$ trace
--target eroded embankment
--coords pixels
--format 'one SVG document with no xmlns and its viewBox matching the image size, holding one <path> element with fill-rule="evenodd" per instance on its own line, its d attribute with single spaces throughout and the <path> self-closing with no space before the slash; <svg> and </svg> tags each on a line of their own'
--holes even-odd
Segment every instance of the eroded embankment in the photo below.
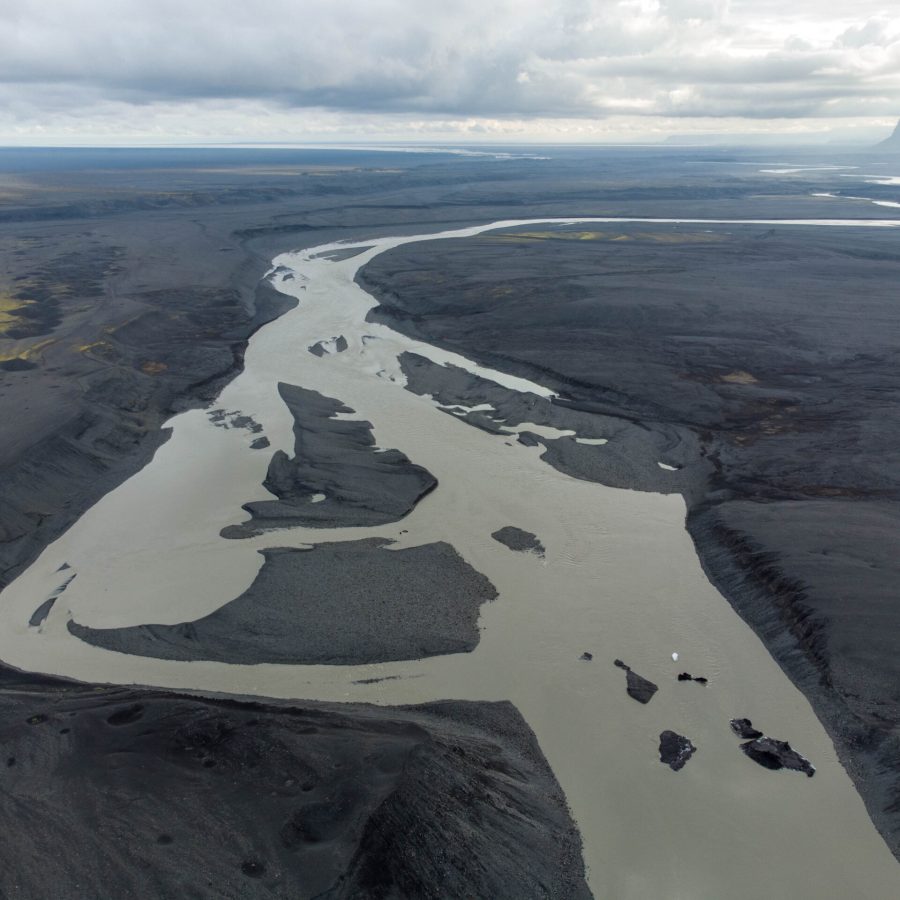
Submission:
<svg viewBox="0 0 900 900">
<path fill-rule="evenodd" d="M 35 900 L 49 896 L 84 897 L 192 896 L 197 898 L 447 896 L 587 898 L 578 838 L 561 793 L 529 729 L 512 705 L 449 702 L 405 709 L 383 709 L 358 705 L 296 704 L 205 698 L 155 691 L 92 686 L 28 676 L 0 667 L 3 759 L 0 816 L 7 833 L 0 851 L 0 889 L 4 896 Z"/>
</svg>

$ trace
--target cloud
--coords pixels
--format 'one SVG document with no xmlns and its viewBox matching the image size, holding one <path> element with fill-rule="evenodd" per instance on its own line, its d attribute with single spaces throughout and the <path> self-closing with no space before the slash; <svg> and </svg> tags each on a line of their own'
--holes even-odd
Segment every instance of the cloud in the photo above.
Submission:
<svg viewBox="0 0 900 900">
<path fill-rule="evenodd" d="M 408 0 L 241 0 L 6 0 L 0 11 L 0 136 L 79 117 L 88 128 L 106 121 L 115 108 L 124 124 L 145 115 L 164 119 L 178 108 L 208 119 L 212 135 L 215 120 L 243 115 L 248 123 L 294 115 L 307 121 L 337 116 L 388 120 L 399 125 L 408 120 L 594 120 L 618 116 L 794 119 L 800 117 L 893 117 L 900 113 L 900 18 L 885 4 L 871 0 L 797 1 L 789 6 L 773 0 L 468 0 L 429 4 Z"/>
</svg>

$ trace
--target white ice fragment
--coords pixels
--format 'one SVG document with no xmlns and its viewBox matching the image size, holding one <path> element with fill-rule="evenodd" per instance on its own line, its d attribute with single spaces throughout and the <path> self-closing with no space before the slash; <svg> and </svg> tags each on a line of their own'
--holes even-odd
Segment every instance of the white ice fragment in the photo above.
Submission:
<svg viewBox="0 0 900 900">
<path fill-rule="evenodd" d="M 679 655 L 677 652 L 673 652 L 671 656 L 673 661 L 678 661 L 679 657 Z"/>
</svg>

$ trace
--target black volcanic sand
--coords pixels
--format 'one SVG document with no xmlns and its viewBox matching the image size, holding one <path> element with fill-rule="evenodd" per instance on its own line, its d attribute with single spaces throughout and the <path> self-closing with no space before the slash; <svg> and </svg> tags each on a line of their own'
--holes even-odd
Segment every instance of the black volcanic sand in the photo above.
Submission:
<svg viewBox="0 0 900 900">
<path fill-rule="evenodd" d="M 479 641 L 478 618 L 481 604 L 493 600 L 497 594 L 492 584 L 463 560 L 451 545 L 442 542 L 398 550 L 383 549 L 388 542 L 380 538 L 320 545 L 310 550 L 270 549 L 260 551 L 266 560 L 255 581 L 244 594 L 202 619 L 175 625 L 147 625 L 96 630 L 70 621 L 69 630 L 83 640 L 110 650 L 162 659 L 219 661 L 246 664 L 268 663 L 354 665 L 472 651 Z"/>
<path fill-rule="evenodd" d="M 97 150 L 0 148 L 0 293 L 23 305 L 12 328 L 0 327 L 0 585 L 5 586 L 91 505 L 147 463 L 168 434 L 159 427 L 172 412 L 208 403 L 242 367 L 245 342 L 254 329 L 293 303 L 260 280 L 277 253 L 340 239 L 419 233 L 521 216 L 612 215 L 742 217 L 869 217 L 875 208 L 856 201 L 814 199 L 813 191 L 862 192 L 830 173 L 813 172 L 780 179 L 756 173 L 757 150 L 552 148 L 550 160 L 499 160 L 412 153 L 385 154 L 362 151 L 294 150 Z M 259 875 L 272 864 L 243 854 L 248 841 L 223 834 L 214 815 L 204 820 L 195 793 L 183 804 L 178 789 L 168 791 L 162 822 L 183 815 L 199 837 L 159 891 L 153 874 L 162 861 L 128 864 L 158 850 L 133 840 L 148 829 L 121 828 L 115 845 L 92 836 L 98 825 L 109 832 L 157 802 L 160 794 L 116 793 L 117 804 L 105 804 L 104 783 L 138 757 L 120 753 L 85 774 L 83 750 L 55 769 L 54 744 L 36 746 L 29 783 L 20 783 L 12 819 L 3 841 L 2 894 L 45 898 L 48 882 L 76 896 L 243 896 L 279 894 Z M 734 463 L 710 442 L 719 434 L 665 402 L 646 413 L 647 394 L 674 382 L 664 352 L 689 346 L 655 314 L 634 318 L 634 328 L 613 327 L 601 340 L 578 316 L 593 313 L 590 301 L 559 309 L 574 327 L 546 329 L 547 357 L 510 351 L 509 341 L 541 306 L 534 301 L 494 322 L 478 305 L 501 300 L 509 285 L 497 284 L 498 294 L 476 294 L 470 318 L 452 302 L 445 311 L 472 335 L 479 323 L 501 354 L 486 361 L 501 368 L 523 365 L 544 383 L 563 361 L 592 360 L 597 369 L 633 357 L 631 388 L 622 392 L 612 377 L 600 395 L 609 414 L 595 436 L 619 440 L 606 426 L 642 430 L 651 450 L 641 451 L 638 431 L 634 443 L 640 466 L 605 466 L 602 478 L 650 479 L 654 460 L 696 466 L 677 447 L 700 436 L 721 470 Z M 715 334 L 728 313 L 748 308 L 747 322 L 765 324 L 745 294 L 722 279 L 724 297 L 683 332 L 691 341 L 707 334 L 708 346 L 690 345 L 690 359 L 703 377 L 677 384 L 704 407 L 748 395 L 746 386 L 725 387 L 717 377 L 740 332 Z M 884 737 L 892 708 L 860 730 L 858 704 L 850 718 L 857 784 L 875 771 L 874 785 L 891 785 L 871 764 L 880 755 L 891 764 Z M 531 246 L 497 270 L 498 281 L 522 268 L 512 299 L 531 284 L 549 298 L 566 281 L 558 260 L 528 272 L 526 258 L 541 251 Z M 868 264 L 889 265 L 895 253 L 870 231 L 846 243 L 872 277 L 853 302 L 868 304 L 881 275 Z M 734 570 L 741 586 L 760 570 L 765 599 L 772 579 L 754 561 L 752 546 L 742 539 L 737 553 L 721 540 L 722 559 L 749 561 Z M 789 632 L 799 664 L 792 674 L 819 708 L 828 695 Z M 7 741 L 19 732 L 55 742 L 74 738 L 21 724 L 34 710 L 9 708 Z M 528 850 L 501 879 L 514 896 L 541 895 L 514 879 L 543 856 Z M 445 858 L 452 841 L 436 840 L 410 860 L 418 867 Z M 789 334 L 781 320 L 752 343 L 755 352 L 777 347 Z M 469 276 L 430 270 L 435 296 L 464 284 Z M 763 598 L 760 609 L 775 610 L 769 634 L 782 634 L 799 620 Z M 700 289 L 688 291 L 680 310 L 690 312 L 715 281 L 697 272 Z M 597 383 L 582 397 L 553 405 L 596 412 Z M 877 370 L 884 352 L 860 348 L 857 372 Z M 743 428 L 759 420 L 759 406 L 727 427 L 737 444 Z M 234 889 L 218 887 L 227 865 L 247 870 Z M 177 848 L 173 831 L 149 829 L 161 850 Z M 893 201 L 896 188 L 867 184 L 865 195 Z M 781 149 L 781 160 L 808 165 L 808 151 Z M 823 397 L 837 371 L 817 363 Z M 813 296 L 836 289 L 831 272 L 814 285 Z M 830 163 L 867 166 L 870 159 L 833 155 Z M 847 716 L 847 699 L 836 696 L 833 722 Z M 282 825 L 263 815 L 247 834 Z M 504 896 L 475 878 L 472 894 Z M 580 452 L 570 470 L 601 465 Z M 466 831 L 457 843 L 467 853 L 479 834 Z M 750 271 L 749 285 L 761 284 L 768 266 Z M 501 854 L 520 846 L 492 835 Z M 275 778 L 277 759 L 270 773 L 264 754 L 257 774 Z M 219 781 L 207 803 L 227 802 Z M 48 822 L 35 830 L 28 824 L 46 808 Z M 668 260 L 654 267 L 659 281 L 672 266 Z M 888 392 L 878 389 L 887 410 L 897 409 Z M 828 459 L 818 446 L 803 461 Z M 205 831 L 222 838 L 208 852 Z M 91 887 L 68 891 L 69 877 Z M 878 428 L 863 428 L 859 437 L 878 437 Z M 422 276 L 421 256 L 407 271 Z M 413 883 L 411 893 L 429 897 L 427 889 Z M 138 695 L 117 694 L 128 707 Z M 866 545 L 851 548 L 864 562 Z M 40 833 L 60 836 L 51 846 Z"/>
<path fill-rule="evenodd" d="M 11 326 L 0 327 L 0 588 L 10 581 L 88 507 L 144 465 L 167 435 L 159 426 L 171 413 L 211 401 L 223 383 L 242 369 L 245 341 L 256 327 L 284 311 L 293 301 L 259 282 L 277 253 L 340 239 L 421 232 L 521 216 L 626 215 L 669 216 L 870 216 L 873 208 L 861 202 L 811 198 L 813 191 L 839 191 L 848 186 L 828 173 L 815 172 L 779 179 L 755 172 L 756 153 L 731 150 L 553 148 L 552 159 L 485 159 L 432 153 L 393 153 L 386 169 L 384 154 L 358 150 L 0 149 L 0 294 L 21 305 Z M 872 198 L 895 199 L 892 187 L 871 185 L 864 190 Z M 783 160 L 807 163 L 806 151 L 783 150 Z M 867 165 L 870 159 L 834 157 L 835 164 Z"/>
<path fill-rule="evenodd" d="M 503 390 L 412 356 L 403 361 L 413 390 L 434 394 L 442 403 L 493 404 L 498 414 L 469 414 L 471 423 L 495 431 L 503 422 L 535 421 L 593 436 L 582 420 L 561 414 L 592 414 L 608 446 L 579 448 L 575 461 L 547 451 L 546 460 L 573 475 L 619 486 L 658 490 L 660 481 L 683 493 L 689 505 L 688 525 L 706 571 L 814 705 L 890 848 L 900 855 L 900 601 L 900 558 L 895 545 L 900 521 L 900 314 L 895 287 L 900 277 L 900 247 L 892 230 L 684 225 L 575 225 L 555 233 L 537 226 L 461 240 L 428 242 L 401 247 L 375 258 L 357 277 L 382 303 L 369 317 L 507 372 L 533 379 L 561 393 L 553 403 L 528 396 L 503 400 Z M 519 439 L 553 448 L 563 443 L 525 434 Z M 679 469 L 654 473 L 654 458 Z M 632 445 L 646 448 L 631 458 Z M 840 204 L 827 214 L 844 215 Z"/>
<path fill-rule="evenodd" d="M 626 688 L 627 694 L 635 700 L 646 705 L 652 698 L 658 690 L 658 686 L 654 683 L 634 672 L 631 668 L 620 659 L 616 659 L 614 663 L 617 667 L 623 669 L 626 673 Z"/>
<path fill-rule="evenodd" d="M 740 737 L 744 739 L 754 739 L 764 737 L 763 733 L 754 727 L 750 719 L 744 718 L 732 719 L 730 725 L 733 732 Z"/>
<path fill-rule="evenodd" d="M 790 746 L 789 742 L 781 741 L 763 735 L 740 745 L 743 752 L 760 765 L 766 768 L 774 770 L 786 769 L 803 772 L 808 777 L 814 777 L 815 769 L 811 763 Z"/>
<path fill-rule="evenodd" d="M 659 749 L 660 761 L 676 771 L 681 770 L 690 759 L 697 749 L 688 738 L 673 731 L 667 730 L 660 733 Z"/>
<path fill-rule="evenodd" d="M 561 792 L 528 727 L 510 703 L 447 702 L 403 708 L 206 699 L 156 691 L 83 685 L 0 670 L 0 822 L 5 837 L 0 848 L 0 896 L 22 900 L 58 898 L 296 898 L 479 897 L 588 899 L 579 836 Z"/>
<path fill-rule="evenodd" d="M 534 162 L 521 161 L 499 170 L 492 161 L 433 154 L 395 154 L 387 170 L 383 154 L 364 151 L 0 149 L 0 374 L 0 589 L 7 584 L 87 508 L 148 462 L 168 434 L 160 425 L 173 413 L 210 402 L 242 366 L 246 342 L 255 329 L 292 307 L 295 301 L 260 281 L 277 253 L 361 234 L 412 232 L 500 217 L 518 202 L 509 193 L 509 176 L 534 190 Z M 454 180 L 484 193 L 464 211 L 446 189 Z M 559 192 L 551 178 L 547 202 Z"/>
<path fill-rule="evenodd" d="M 491 537 L 510 549 L 517 552 L 529 552 L 543 557 L 545 548 L 541 541 L 532 533 L 514 526 L 506 526 L 492 533 Z"/>
<path fill-rule="evenodd" d="M 331 353 L 324 345 L 326 342 L 320 340 L 308 347 L 307 351 L 320 358 Z M 346 351 L 348 347 L 347 339 L 342 334 L 332 339 L 334 342 L 334 353 L 340 353 Z"/>
<path fill-rule="evenodd" d="M 81 319 L 63 336 L 15 344 L 35 346 L 49 340 L 40 368 L 0 379 L 0 409 L 8 409 L 17 421 L 6 420 L 0 449 L 0 586 L 7 581 L 79 512 L 149 459 L 169 433 L 160 427 L 165 418 L 180 407 L 210 401 L 230 377 L 240 371 L 247 337 L 257 328 L 293 306 L 295 302 L 264 283 L 243 297 L 236 289 L 186 286 L 179 290 L 157 290 L 121 300 L 116 311 L 107 308 L 104 296 L 81 295 Z M 128 321 L 100 326 L 104 313 Z M 252 304 L 249 310 L 243 306 L 244 298 Z"/>
<path fill-rule="evenodd" d="M 328 528 L 347 526 L 373 526 L 401 519 L 410 512 L 421 498 L 436 487 L 437 481 L 427 470 L 414 464 L 399 450 L 377 450 L 370 422 L 332 418 L 335 414 L 355 412 L 338 401 L 301 387 L 280 383 L 277 389 L 294 417 L 295 454 L 292 458 L 280 450 L 273 455 L 264 484 L 279 500 L 251 502 L 243 506 L 252 516 L 251 522 L 223 529 L 222 537 L 241 538 L 261 533 L 263 529 L 302 526 Z M 322 493 L 326 499 L 313 503 L 311 498 Z"/>
<path fill-rule="evenodd" d="M 529 423 L 564 430 L 574 430 L 578 438 L 605 439 L 609 442 L 599 446 L 578 443 L 575 436 L 548 438 L 526 431 L 517 438 L 523 443 L 543 446 L 542 458 L 555 468 L 576 478 L 598 481 L 611 486 L 665 493 L 688 493 L 712 471 L 712 463 L 701 454 L 698 437 L 689 430 L 656 422 L 654 428 L 570 406 L 566 400 L 549 399 L 530 393 L 515 393 L 455 366 L 441 366 L 417 354 L 406 352 L 400 355 L 401 368 L 407 379 L 407 389 L 421 395 L 429 394 L 452 415 L 490 433 L 504 434 L 504 428 Z M 493 411 L 453 412 L 455 406 L 473 407 L 486 403 L 493 405 Z M 675 472 L 660 469 L 659 462 L 672 466 Z"/>
</svg>

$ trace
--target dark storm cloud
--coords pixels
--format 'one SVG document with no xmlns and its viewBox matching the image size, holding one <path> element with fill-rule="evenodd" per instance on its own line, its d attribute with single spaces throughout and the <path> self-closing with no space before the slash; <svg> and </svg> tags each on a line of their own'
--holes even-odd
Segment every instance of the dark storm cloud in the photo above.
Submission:
<svg viewBox="0 0 900 900">
<path fill-rule="evenodd" d="M 104 104 L 140 105 L 250 101 L 283 109 L 321 109 L 370 114 L 495 117 L 594 117 L 618 114 L 753 117 L 853 115 L 861 99 L 873 115 L 894 114 L 900 106 L 900 24 L 885 4 L 865 0 L 819 4 L 798 0 L 786 16 L 783 4 L 764 0 L 497 0 L 450 0 L 440 5 L 409 0 L 258 0 L 253 4 L 228 0 L 43 0 L 6 0 L 0 12 L 0 91 L 8 118 L 25 122 L 62 107 L 88 115 Z"/>
</svg>

